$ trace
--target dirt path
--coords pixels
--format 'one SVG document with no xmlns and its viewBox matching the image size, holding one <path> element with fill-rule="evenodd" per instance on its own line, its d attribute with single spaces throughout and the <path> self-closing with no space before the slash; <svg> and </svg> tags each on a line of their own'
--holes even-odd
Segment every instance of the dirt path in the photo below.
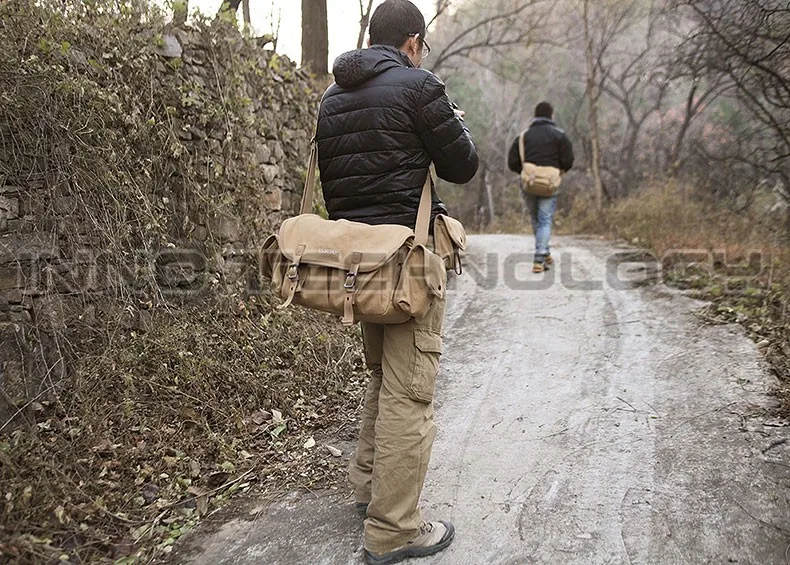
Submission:
<svg viewBox="0 0 790 565">
<path fill-rule="evenodd" d="M 645 279 L 651 272 L 639 263 L 621 264 L 625 251 L 601 242 L 559 238 L 556 243 L 557 268 L 542 276 L 531 275 L 529 259 L 530 237 L 482 235 L 471 240 L 469 273 L 457 280 L 448 305 L 445 352 L 437 395 L 437 436 L 423 499 L 426 517 L 452 519 L 458 532 L 454 545 L 434 558 L 414 561 L 427 564 L 696 564 L 701 563 L 790 564 L 790 429 L 770 417 L 772 378 L 765 371 L 755 346 L 737 326 L 702 326 L 691 312 L 701 305 L 659 285 L 636 285 L 624 279 Z M 361 526 L 347 499 L 334 495 L 293 494 L 254 521 L 234 520 L 209 536 L 195 536 L 179 554 L 180 561 L 201 564 L 361 564 Z"/>
</svg>

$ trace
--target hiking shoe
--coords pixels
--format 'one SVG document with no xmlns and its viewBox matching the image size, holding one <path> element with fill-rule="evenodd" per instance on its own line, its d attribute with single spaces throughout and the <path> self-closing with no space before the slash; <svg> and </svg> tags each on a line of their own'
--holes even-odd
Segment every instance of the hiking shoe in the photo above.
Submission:
<svg viewBox="0 0 790 565">
<path fill-rule="evenodd" d="M 367 510 L 370 503 L 359 502 L 355 502 L 355 511 L 359 517 L 364 519 L 367 515 Z"/>
<path fill-rule="evenodd" d="M 365 549 L 366 563 L 373 565 L 386 565 L 400 562 L 409 557 L 423 557 L 435 554 L 449 546 L 453 540 L 455 531 L 453 525 L 445 520 L 437 522 L 423 522 L 416 537 L 409 541 L 406 545 L 384 554 L 375 554 Z"/>
<path fill-rule="evenodd" d="M 545 263 L 541 262 L 533 262 L 533 267 L 532 272 L 535 273 L 542 273 L 548 269 Z"/>
<path fill-rule="evenodd" d="M 554 262 L 554 260 L 551 254 L 547 254 L 544 259 L 545 264 L 548 265 L 552 265 Z"/>
</svg>

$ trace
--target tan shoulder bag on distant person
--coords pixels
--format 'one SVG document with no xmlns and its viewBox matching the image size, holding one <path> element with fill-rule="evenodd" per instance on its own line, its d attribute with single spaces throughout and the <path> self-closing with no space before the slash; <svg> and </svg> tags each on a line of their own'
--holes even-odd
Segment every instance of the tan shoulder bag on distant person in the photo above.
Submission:
<svg viewBox="0 0 790 565">
<path fill-rule="evenodd" d="M 538 166 L 525 160 L 525 132 L 519 136 L 519 152 L 522 165 L 521 177 L 523 190 L 528 194 L 540 197 L 548 198 L 554 196 L 559 188 L 561 183 L 561 172 L 559 168 L 548 166 Z"/>
<path fill-rule="evenodd" d="M 457 249 L 465 247 L 466 238 L 460 223 L 450 218 L 436 222 L 444 235 L 435 237 L 437 254 L 427 248 L 431 210 L 431 174 L 430 169 L 422 190 L 415 230 L 399 225 L 372 225 L 344 220 L 328 220 L 311 213 L 318 155 L 317 143 L 313 140 L 299 215 L 284 221 L 278 233 L 268 237 L 264 244 L 261 265 L 261 276 L 271 279 L 274 291 L 285 300 L 283 308 L 293 304 L 341 315 L 344 325 L 350 326 L 358 321 L 387 324 L 395 324 L 425 316 L 434 300 L 445 297 L 448 264 L 460 270 Z"/>
</svg>

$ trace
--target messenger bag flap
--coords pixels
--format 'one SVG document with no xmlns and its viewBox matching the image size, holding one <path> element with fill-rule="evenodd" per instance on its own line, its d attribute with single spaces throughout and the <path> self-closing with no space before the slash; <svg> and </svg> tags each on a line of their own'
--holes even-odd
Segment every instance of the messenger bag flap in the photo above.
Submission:
<svg viewBox="0 0 790 565">
<path fill-rule="evenodd" d="M 315 214 L 303 214 L 286 220 L 281 225 L 278 236 L 280 251 L 291 263 L 308 264 L 348 270 L 358 261 L 357 272 L 373 272 L 389 261 L 404 245 L 413 246 L 415 235 L 414 231 L 406 226 L 394 225 L 372 225 L 345 220 L 327 220 Z"/>
<path fill-rule="evenodd" d="M 446 235 L 459 250 L 466 250 L 467 236 L 463 224 L 458 220 L 449 216 L 443 215 L 438 215 L 435 220 L 434 225 L 434 232 L 436 237 L 436 231 L 443 231 Z"/>
</svg>

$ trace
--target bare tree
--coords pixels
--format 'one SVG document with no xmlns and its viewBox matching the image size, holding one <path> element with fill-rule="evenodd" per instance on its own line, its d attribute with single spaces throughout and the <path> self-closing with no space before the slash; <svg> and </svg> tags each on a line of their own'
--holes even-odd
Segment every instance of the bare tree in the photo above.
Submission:
<svg viewBox="0 0 790 565">
<path fill-rule="evenodd" d="M 430 28 L 433 23 L 450 7 L 451 0 L 436 0 L 436 11 L 434 16 L 427 22 L 426 28 Z"/>
<path fill-rule="evenodd" d="M 223 1 L 219 8 L 218 15 L 226 11 L 230 11 L 231 12 L 236 13 L 241 4 L 242 0 L 223 0 Z"/>
<path fill-rule="evenodd" d="M 282 17 L 282 8 L 275 10 L 275 0 L 272 0 L 269 16 L 270 28 L 274 52 L 277 51 L 278 41 L 280 33 Z"/>
<path fill-rule="evenodd" d="M 625 129 L 621 141 L 619 155 L 614 164 L 607 172 L 617 179 L 620 192 L 625 194 L 636 185 L 637 159 L 637 151 L 643 126 L 649 117 L 660 111 L 670 85 L 667 71 L 658 64 L 656 31 L 661 14 L 650 9 L 645 18 L 636 18 L 645 22 L 644 39 L 636 50 L 626 49 L 616 55 L 617 61 L 611 64 L 601 63 L 606 80 L 602 81 L 602 91 L 621 106 L 625 117 Z"/>
<path fill-rule="evenodd" d="M 744 102 L 750 109 L 755 118 L 772 131 L 780 145 L 775 162 L 790 157 L 790 40 L 790 7 L 786 2 L 777 0 L 720 0 L 716 2 L 693 0 L 687 3 L 698 20 L 698 26 L 691 38 L 693 45 L 709 54 L 707 60 L 708 68 L 728 75 Z"/>
<path fill-rule="evenodd" d="M 309 68 L 312 72 L 319 76 L 324 76 L 328 74 L 328 33 L 327 4 L 326 0 L 302 0 L 302 66 Z"/>
<path fill-rule="evenodd" d="M 590 27 L 589 0 L 583 0 L 582 15 L 584 27 L 585 53 L 587 72 L 586 88 L 591 136 L 591 172 L 593 179 L 595 204 L 597 209 L 601 209 L 603 205 L 603 185 L 601 175 L 601 159 L 600 136 L 598 118 L 598 102 L 600 97 L 599 74 L 599 65 L 596 59 L 594 42 Z"/>
<path fill-rule="evenodd" d="M 359 0 L 360 14 L 360 30 L 357 43 L 357 49 L 363 48 L 365 35 L 368 28 L 373 4 L 373 0 L 368 0 L 367 11 L 365 9 L 363 0 Z"/>
<path fill-rule="evenodd" d="M 524 46 L 535 40 L 537 30 L 540 30 L 548 18 L 553 0 L 522 0 L 514 3 L 497 2 L 486 6 L 481 14 L 468 23 L 462 23 L 460 32 L 445 42 L 431 61 L 431 70 L 436 71 L 442 68 L 453 58 L 467 58 L 474 53 L 481 50 L 502 48 L 512 46 Z M 449 7 L 449 1 L 442 4 L 437 3 L 437 17 Z M 455 17 L 461 19 L 465 13 L 458 12 Z M 535 9 L 543 5 L 545 10 Z"/>
<path fill-rule="evenodd" d="M 785 0 L 469 0 L 453 2 L 453 9 L 446 9 L 446 0 L 434 1 L 437 11 L 445 8 L 441 23 L 432 33 L 434 53 L 427 63 L 447 82 L 448 92 L 467 112 L 467 120 L 478 146 L 482 176 L 475 185 L 476 198 L 458 192 L 453 204 L 464 210 L 467 220 L 487 223 L 516 204 L 509 191 L 516 183 L 506 166 L 507 152 L 530 106 L 545 98 L 555 105 L 560 125 L 568 126 L 575 144 L 583 150 L 588 176 L 568 176 L 567 193 L 582 191 L 589 181 L 596 207 L 644 185 L 647 180 L 674 175 L 684 184 L 729 202 L 736 210 L 755 200 L 756 194 L 790 194 L 790 8 Z"/>
<path fill-rule="evenodd" d="M 707 82 L 700 74 L 692 74 L 688 79 L 690 83 L 683 108 L 683 117 L 678 128 L 667 159 L 668 174 L 676 174 L 682 165 L 682 156 L 686 137 L 694 120 L 699 117 L 708 106 L 720 96 L 733 86 L 720 75 Z"/>
<path fill-rule="evenodd" d="M 705 157 L 718 163 L 718 167 L 742 172 L 745 186 L 777 184 L 776 195 L 787 195 L 790 187 L 790 62 L 790 6 L 783 0 L 680 0 L 677 5 L 688 10 L 696 25 L 684 46 L 687 53 L 705 53 L 701 61 L 711 84 L 722 75 L 729 82 L 738 101 L 752 118 L 741 123 L 736 141 L 707 152 Z M 790 235 L 790 202 L 787 202 L 786 231 Z M 737 190 L 736 177 L 731 177 L 726 185 Z"/>
<path fill-rule="evenodd" d="M 244 29 L 245 33 L 251 33 L 251 23 L 250 4 L 250 0 L 242 0 L 243 19 Z"/>
</svg>

